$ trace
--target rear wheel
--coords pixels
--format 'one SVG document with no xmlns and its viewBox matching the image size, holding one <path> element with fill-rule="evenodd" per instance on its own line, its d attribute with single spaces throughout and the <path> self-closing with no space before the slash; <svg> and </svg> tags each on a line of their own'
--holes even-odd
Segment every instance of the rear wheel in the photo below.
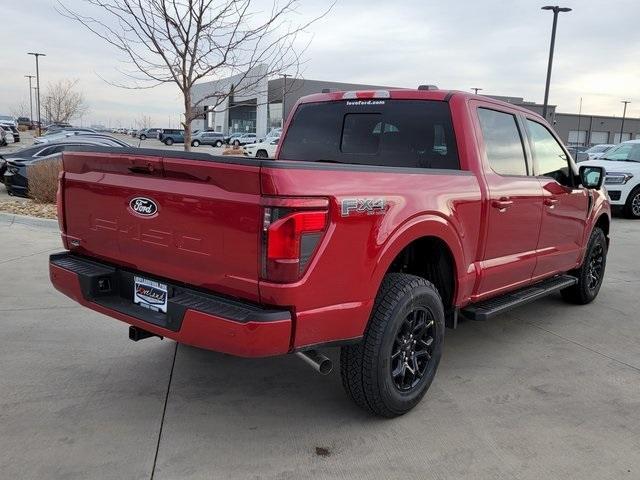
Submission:
<svg viewBox="0 0 640 480">
<path fill-rule="evenodd" d="M 171 146 L 174 142 L 172 138 L 166 138 L 164 142 L 166 146 Z"/>
<path fill-rule="evenodd" d="M 629 195 L 626 202 L 625 207 L 625 213 L 627 217 L 635 219 L 640 219 L 640 186 L 634 189 Z"/>
<path fill-rule="evenodd" d="M 199 140 L 196 140 L 192 141 L 191 145 L 195 147 L 196 147 L 200 146 L 200 142 Z"/>
<path fill-rule="evenodd" d="M 341 348 L 341 375 L 344 388 L 357 405 L 377 415 L 391 417 L 402 415 L 412 409 L 423 397 L 434 378 L 441 356 L 444 337 L 444 310 L 442 300 L 434 285 L 421 277 L 405 274 L 393 273 L 386 276 L 378 293 L 368 326 L 361 343 Z"/>
<path fill-rule="evenodd" d="M 221 140 L 217 140 L 219 141 L 216 141 L 215 146 L 219 148 L 222 147 L 223 143 Z"/>
<path fill-rule="evenodd" d="M 233 143 L 233 144 L 235 147 L 239 147 L 240 145 L 240 141 L 236 140 Z"/>
<path fill-rule="evenodd" d="M 139 136 L 139 139 L 142 140 L 146 140 L 147 136 L 143 134 Z"/>
<path fill-rule="evenodd" d="M 582 305 L 592 302 L 598 294 L 603 280 L 606 264 L 607 246 L 605 234 L 599 227 L 595 227 L 592 233 L 588 244 L 583 263 L 580 268 L 570 273 L 578 279 L 578 282 L 574 285 L 561 291 L 563 299 L 569 302 Z"/>
</svg>

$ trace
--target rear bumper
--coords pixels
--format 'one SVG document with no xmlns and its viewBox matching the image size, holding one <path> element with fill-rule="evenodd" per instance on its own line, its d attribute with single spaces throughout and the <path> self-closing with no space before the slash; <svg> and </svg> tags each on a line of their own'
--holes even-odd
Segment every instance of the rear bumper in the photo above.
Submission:
<svg viewBox="0 0 640 480">
<path fill-rule="evenodd" d="M 263 357 L 284 354 L 290 351 L 292 326 L 291 313 L 287 310 L 267 309 L 256 305 L 202 292 L 160 279 L 159 281 L 167 284 L 169 293 L 167 314 L 150 311 L 133 303 L 133 277 L 135 273 L 154 280 L 154 276 L 121 268 L 66 252 L 50 256 L 50 279 L 55 288 L 84 306 L 137 327 L 178 342 L 206 349 L 243 357 Z"/>
</svg>

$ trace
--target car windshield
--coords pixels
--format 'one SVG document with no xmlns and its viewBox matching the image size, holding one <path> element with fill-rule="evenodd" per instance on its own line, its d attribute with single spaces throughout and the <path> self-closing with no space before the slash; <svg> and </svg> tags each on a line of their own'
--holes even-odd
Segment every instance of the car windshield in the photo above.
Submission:
<svg viewBox="0 0 640 480">
<path fill-rule="evenodd" d="M 611 146 L 609 145 L 596 145 L 585 151 L 588 153 L 599 153 L 604 152 L 611 148 Z"/>
<path fill-rule="evenodd" d="M 640 162 L 640 143 L 623 143 L 608 151 L 602 158 L 604 160 L 623 161 L 636 162 Z"/>
</svg>

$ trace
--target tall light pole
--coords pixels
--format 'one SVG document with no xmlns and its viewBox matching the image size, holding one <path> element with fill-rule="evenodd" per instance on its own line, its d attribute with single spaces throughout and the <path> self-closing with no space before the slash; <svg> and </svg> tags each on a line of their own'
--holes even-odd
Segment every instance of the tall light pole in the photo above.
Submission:
<svg viewBox="0 0 640 480">
<path fill-rule="evenodd" d="M 285 106 L 286 92 L 287 78 L 291 76 L 292 75 L 286 74 L 282 74 L 283 80 L 282 101 L 282 127 L 284 127 L 285 121 L 286 120 L 285 113 Z"/>
<path fill-rule="evenodd" d="M 622 120 L 620 134 L 620 142 L 624 141 L 622 139 L 622 138 L 626 113 L 627 105 L 632 101 L 624 100 L 620 102 L 624 104 L 624 106 Z"/>
<path fill-rule="evenodd" d="M 472 87 L 471 90 L 473 90 L 476 95 L 479 93 L 477 92 L 484 89 L 482 88 Z"/>
<path fill-rule="evenodd" d="M 553 58 L 558 14 L 561 12 L 571 12 L 571 8 L 555 6 L 543 6 L 542 10 L 552 10 L 554 14 L 551 39 L 547 72 L 544 100 L 542 116 L 546 119 L 548 104 L 548 100 Z"/>
<path fill-rule="evenodd" d="M 25 77 L 29 79 L 29 86 L 30 106 L 30 119 L 31 125 L 33 122 L 33 106 L 32 85 L 32 79 L 35 78 L 33 75 L 25 75 Z"/>
<path fill-rule="evenodd" d="M 42 135 L 41 134 L 41 121 L 40 94 L 39 71 L 39 63 L 38 58 L 41 56 L 47 56 L 42 53 L 32 52 L 28 52 L 29 55 L 33 55 L 35 57 L 36 67 L 36 73 L 37 95 L 37 100 L 38 122 L 38 136 Z"/>
</svg>

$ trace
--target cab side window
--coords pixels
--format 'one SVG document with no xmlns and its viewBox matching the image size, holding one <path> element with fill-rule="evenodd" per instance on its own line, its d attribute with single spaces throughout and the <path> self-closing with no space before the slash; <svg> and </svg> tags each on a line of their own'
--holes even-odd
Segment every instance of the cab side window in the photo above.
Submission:
<svg viewBox="0 0 640 480">
<path fill-rule="evenodd" d="M 527 120 L 527 125 L 530 135 L 534 157 L 537 163 L 537 169 L 538 175 L 552 178 L 562 185 L 568 186 L 572 186 L 568 159 L 566 154 L 555 138 L 547 128 L 541 124 L 531 120 Z"/>
<path fill-rule="evenodd" d="M 522 139 L 515 116 L 512 114 L 484 108 L 478 108 L 478 114 L 489 164 L 492 170 L 499 175 L 510 175 L 527 176 L 527 167 Z"/>
</svg>

